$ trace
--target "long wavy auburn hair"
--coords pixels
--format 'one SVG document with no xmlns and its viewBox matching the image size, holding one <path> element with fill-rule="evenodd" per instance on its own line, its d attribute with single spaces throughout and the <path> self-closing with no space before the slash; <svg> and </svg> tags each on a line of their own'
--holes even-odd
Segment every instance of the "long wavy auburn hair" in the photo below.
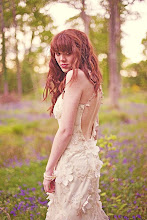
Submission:
<svg viewBox="0 0 147 220">
<path fill-rule="evenodd" d="M 51 57 L 49 63 L 49 71 L 47 77 L 46 84 L 43 93 L 43 102 L 47 97 L 50 92 L 51 97 L 51 101 L 52 105 L 49 108 L 50 114 L 54 113 L 53 112 L 53 109 L 58 97 L 63 91 L 65 87 L 66 73 L 63 72 L 57 62 L 55 58 L 55 53 L 64 52 L 68 53 L 72 53 L 74 56 L 74 61 L 72 65 L 73 75 L 70 82 L 71 84 L 75 78 L 76 78 L 78 69 L 81 69 L 84 73 L 88 79 L 90 81 L 93 83 L 95 92 L 97 95 L 97 91 L 100 87 L 101 82 L 102 84 L 102 75 L 100 71 L 98 63 L 98 59 L 94 52 L 93 48 L 85 33 L 75 29 L 67 29 L 57 34 L 53 39 L 51 43 L 50 51 L 51 53 Z"/>
</svg>

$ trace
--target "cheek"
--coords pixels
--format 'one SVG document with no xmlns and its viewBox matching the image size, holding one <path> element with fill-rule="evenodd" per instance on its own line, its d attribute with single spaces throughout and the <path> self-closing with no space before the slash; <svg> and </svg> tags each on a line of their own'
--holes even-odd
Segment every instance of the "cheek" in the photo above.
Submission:
<svg viewBox="0 0 147 220">
<path fill-rule="evenodd" d="M 59 57 L 57 56 L 55 56 L 55 59 L 58 64 L 59 62 Z"/>
<path fill-rule="evenodd" d="M 74 56 L 73 56 L 70 58 L 70 62 L 73 63 L 74 61 Z"/>
</svg>

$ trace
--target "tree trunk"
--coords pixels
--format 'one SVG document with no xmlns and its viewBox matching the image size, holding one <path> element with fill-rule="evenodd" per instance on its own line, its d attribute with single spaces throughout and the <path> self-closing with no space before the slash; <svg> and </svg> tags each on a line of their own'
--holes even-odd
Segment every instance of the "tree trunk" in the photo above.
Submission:
<svg viewBox="0 0 147 220">
<path fill-rule="evenodd" d="M 122 57 L 121 46 L 120 42 L 121 40 L 121 19 L 120 15 L 121 5 L 121 1 L 123 0 L 117 0 L 117 4 L 118 8 L 117 6 L 116 19 L 116 38 L 117 54 L 117 74 L 118 80 L 117 78 L 118 82 L 118 98 L 120 97 L 121 83 L 121 76 L 120 72 L 121 68 L 121 55 Z"/>
<path fill-rule="evenodd" d="M 17 32 L 17 26 L 16 15 L 16 11 L 15 4 L 14 0 L 9 1 L 11 2 L 12 11 L 13 15 L 13 22 L 15 30 L 15 48 L 16 58 L 16 62 L 17 78 L 17 86 L 18 94 L 21 98 L 22 94 L 22 83 L 21 74 L 20 65 L 18 57 L 18 47 Z"/>
<path fill-rule="evenodd" d="M 120 47 L 120 22 L 119 15 L 120 17 L 119 6 L 119 0 L 109 0 L 110 17 L 109 22 L 109 72 L 110 76 L 109 81 L 109 88 L 110 104 L 114 107 L 118 107 L 118 100 L 120 92 L 120 69 L 119 65 L 120 65 L 118 53 L 119 52 L 118 48 Z"/>
<path fill-rule="evenodd" d="M 36 98 L 40 97 L 39 96 L 38 89 L 37 90 L 38 86 L 38 83 L 37 78 L 35 73 L 34 72 L 31 74 L 31 78 L 33 85 L 33 90 Z M 35 34 L 35 30 L 32 30 L 31 44 L 29 49 L 28 50 L 27 52 L 26 50 L 26 55 L 28 52 L 28 55 L 31 54 L 32 50 L 32 44 Z M 29 62 L 29 56 L 28 58 L 28 64 Z"/>
<path fill-rule="evenodd" d="M 7 95 L 9 94 L 8 85 L 7 73 L 6 62 L 6 58 L 5 43 L 5 29 L 4 31 L 5 27 L 3 12 L 3 5 L 2 0 L 0 0 L 0 7 L 1 21 L 1 25 L 2 41 L 2 71 L 4 78 L 4 95 L 8 96 Z"/>
<path fill-rule="evenodd" d="M 87 36 L 89 36 L 90 22 L 91 18 L 90 20 L 90 16 L 85 13 L 85 0 L 82 0 L 82 7 L 81 11 L 80 16 L 82 19 L 84 23 L 84 28 L 85 28 L 84 32 L 85 32 Z"/>
</svg>

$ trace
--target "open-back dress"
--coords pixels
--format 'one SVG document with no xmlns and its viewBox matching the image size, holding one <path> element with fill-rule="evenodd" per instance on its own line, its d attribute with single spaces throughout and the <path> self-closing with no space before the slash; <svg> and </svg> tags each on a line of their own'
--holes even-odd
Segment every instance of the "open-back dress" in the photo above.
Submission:
<svg viewBox="0 0 147 220">
<path fill-rule="evenodd" d="M 99 187 L 100 170 L 102 166 L 103 162 L 99 158 L 99 148 L 100 147 L 96 146 L 97 140 L 95 140 L 96 131 L 96 127 L 98 126 L 97 120 L 95 120 L 91 137 L 87 141 L 85 138 L 82 131 L 81 124 L 82 116 L 85 108 L 89 107 L 91 101 L 95 95 L 95 92 L 86 104 L 79 104 L 76 119 L 75 121 L 73 134 L 71 140 L 66 149 L 60 158 L 54 172 L 56 176 L 55 183 L 55 193 L 47 193 L 49 201 L 48 206 L 48 210 L 46 216 L 46 220 L 108 220 L 108 217 L 102 209 L 102 205 L 99 194 L 101 191 Z M 63 108 L 63 104 L 64 100 L 61 94 L 58 98 L 54 107 L 54 111 L 53 112 L 60 125 L 60 123 Z M 100 107 L 102 95 L 102 90 L 99 90 L 99 105 Z"/>
</svg>

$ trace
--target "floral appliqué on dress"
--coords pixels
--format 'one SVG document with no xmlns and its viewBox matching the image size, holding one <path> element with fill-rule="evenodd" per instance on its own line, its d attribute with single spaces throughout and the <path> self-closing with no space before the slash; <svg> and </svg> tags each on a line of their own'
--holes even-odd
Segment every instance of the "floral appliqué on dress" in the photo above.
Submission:
<svg viewBox="0 0 147 220">
<path fill-rule="evenodd" d="M 49 201 L 48 205 L 48 209 L 46 217 L 46 220 L 107 220 L 109 219 L 105 212 L 103 211 L 99 193 L 100 193 L 99 184 L 100 170 L 103 164 L 103 163 L 99 158 L 99 147 L 95 145 L 98 142 L 94 139 L 96 132 L 96 126 L 98 126 L 97 122 L 94 123 L 92 137 L 86 141 L 81 130 L 81 120 L 82 116 L 85 106 L 88 107 L 90 104 L 88 103 L 84 106 L 79 104 L 76 120 L 74 127 L 74 131 L 70 142 L 59 160 L 54 173 L 56 175 L 55 186 L 55 193 L 47 193 Z M 62 95 L 60 95 L 54 107 L 54 115 L 60 125 L 60 119 L 61 119 L 63 103 Z"/>
</svg>

